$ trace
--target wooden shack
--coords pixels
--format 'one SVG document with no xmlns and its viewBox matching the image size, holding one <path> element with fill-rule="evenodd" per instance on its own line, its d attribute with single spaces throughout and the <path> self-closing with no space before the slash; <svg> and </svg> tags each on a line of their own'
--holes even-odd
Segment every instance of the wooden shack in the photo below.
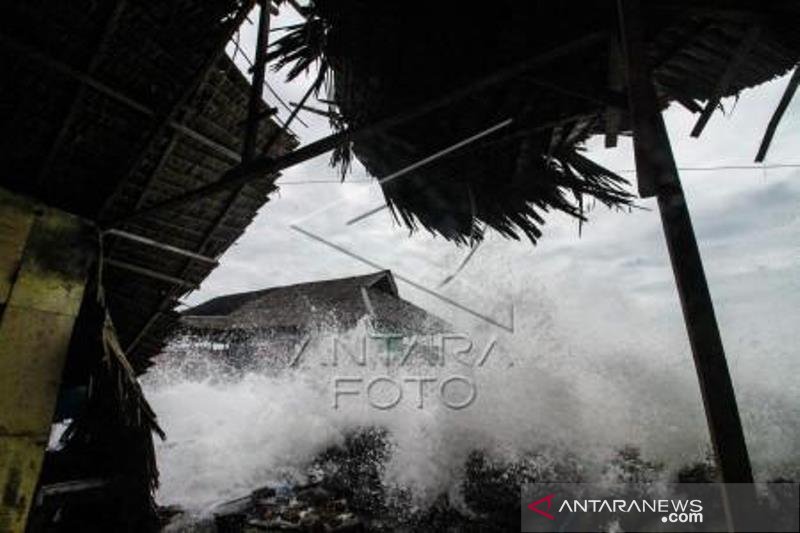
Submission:
<svg viewBox="0 0 800 533">
<path fill-rule="evenodd" d="M 78 521 L 81 531 L 145 531 L 154 526 L 154 510 L 150 491 L 157 483 L 150 430 L 160 431 L 136 384 L 135 375 L 147 368 L 178 317 L 173 310 L 182 295 L 197 287 L 216 266 L 218 258 L 243 232 L 274 189 L 275 174 L 177 210 L 110 227 L 107 221 L 215 180 L 242 160 L 251 93 L 251 84 L 224 53 L 225 46 L 254 4 L 235 0 L 173 2 L 13 1 L 0 5 L 0 187 L 0 305 L 0 489 L 5 496 L 0 504 L 0 531 L 23 531 L 30 508 L 35 516 L 60 508 L 62 524 Z M 82 409 L 76 411 L 61 457 L 48 460 L 38 499 L 34 495 L 59 391 L 83 391 Z M 261 100 L 258 111 L 262 116 L 254 141 L 256 155 L 280 156 L 295 147 L 297 141 L 269 118 L 269 107 Z M 62 507 L 64 496 L 95 486 L 106 505 Z"/>
<path fill-rule="evenodd" d="M 400 297 L 392 271 L 386 270 L 378 273 L 301 283 L 217 297 L 182 312 L 177 336 L 180 340 L 169 349 L 168 357 L 177 358 L 189 356 L 196 358 L 198 352 L 214 359 L 224 359 L 228 366 L 239 369 L 273 367 L 280 369 L 289 367 L 303 346 L 326 337 L 334 339 L 341 334 L 347 334 L 363 323 L 363 336 L 372 338 L 373 343 L 400 345 L 411 338 L 428 339 L 452 332 L 452 327 L 443 320 Z M 359 357 L 367 351 L 365 345 Z"/>
</svg>

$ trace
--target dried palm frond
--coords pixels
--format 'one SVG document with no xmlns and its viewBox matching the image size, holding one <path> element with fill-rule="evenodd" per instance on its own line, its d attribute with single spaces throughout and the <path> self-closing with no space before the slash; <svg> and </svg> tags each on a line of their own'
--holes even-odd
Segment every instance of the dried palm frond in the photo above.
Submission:
<svg viewBox="0 0 800 533">
<path fill-rule="evenodd" d="M 166 435 L 158 423 L 154 412 L 146 400 L 133 370 L 119 342 L 113 322 L 106 306 L 102 282 L 102 259 L 98 263 L 98 274 L 95 279 L 97 297 L 85 299 L 81 312 L 83 322 L 94 324 L 95 330 L 93 341 L 83 344 L 87 352 L 81 355 L 90 362 L 89 390 L 86 404 L 81 414 L 74 419 L 61 438 L 66 452 L 89 462 L 98 475 L 110 477 L 116 490 L 123 495 L 120 499 L 121 513 L 128 513 L 134 523 L 156 523 L 156 506 L 153 495 L 158 486 L 159 477 L 152 434 L 164 439 Z M 103 246 L 101 241 L 100 252 L 102 257 Z"/>
<path fill-rule="evenodd" d="M 550 210 L 564 211 L 584 222 L 583 197 L 592 196 L 609 206 L 628 205 L 633 197 L 624 189 L 627 181 L 578 155 L 573 147 L 580 136 L 552 155 L 547 147 L 550 130 L 521 136 L 519 127 L 512 136 L 495 135 L 465 150 L 461 150 L 398 179 L 382 183 L 387 202 L 396 219 L 412 229 L 423 227 L 458 243 L 472 243 L 481 240 L 487 227 L 516 240 L 522 234 L 535 243 L 540 236 L 544 213 Z M 272 46 L 270 58 L 275 59 L 275 69 L 288 68 L 287 79 L 292 80 L 315 65 L 319 66 L 317 85 L 327 75 L 330 102 L 337 106 L 337 120 L 331 124 L 335 131 L 364 125 L 419 101 L 398 93 L 392 57 L 381 58 L 379 49 L 370 49 L 368 39 L 354 34 L 355 19 L 369 11 L 369 5 L 354 0 L 339 3 L 322 0 L 309 4 L 307 22 L 294 26 Z M 331 165 L 339 167 L 344 179 L 355 154 L 373 176 L 381 178 L 459 139 L 459 134 L 504 117 L 475 108 L 474 102 L 461 104 L 368 140 L 344 143 L 333 150 Z M 446 71 L 447 65 L 424 65 L 425 57 L 404 57 L 402 61 L 421 65 L 420 76 L 434 68 Z M 389 48 L 396 51 L 399 47 L 390 42 Z M 503 103 L 500 114 L 510 107 Z"/>
</svg>

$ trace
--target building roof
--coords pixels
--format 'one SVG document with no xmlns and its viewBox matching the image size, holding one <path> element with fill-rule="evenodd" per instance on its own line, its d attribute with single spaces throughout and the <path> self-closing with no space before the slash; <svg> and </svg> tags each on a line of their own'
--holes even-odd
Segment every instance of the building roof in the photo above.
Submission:
<svg viewBox="0 0 800 533">
<path fill-rule="evenodd" d="M 16 0 L 0 4 L 0 163 L 3 169 L 0 185 L 105 226 L 131 213 L 216 180 L 239 162 L 250 90 L 248 81 L 224 53 L 225 44 L 238 28 L 253 3 L 241 0 L 65 2 L 48 3 L 46 10 L 39 2 Z M 105 237 L 103 279 L 108 305 L 122 345 L 135 369 L 142 371 L 157 352 L 178 316 L 172 311 L 179 297 L 200 283 L 215 266 L 214 262 L 192 259 L 110 233 Z M 274 188 L 274 174 L 237 189 L 201 199 L 189 205 L 133 219 L 113 228 L 212 258 L 218 257 L 241 235 Z M 289 134 L 280 133 L 268 154 L 275 157 L 293 149 L 298 142 Z M 261 148 L 280 131 L 272 119 L 261 120 L 257 143 Z"/>
<path fill-rule="evenodd" d="M 364 317 L 371 316 L 373 327 L 380 331 L 403 334 L 433 334 L 448 331 L 452 328 L 445 322 L 413 304 L 400 298 L 394 279 L 390 271 L 386 270 L 374 274 L 310 282 L 218 297 L 183 312 L 181 321 L 187 328 L 196 332 L 211 331 L 282 329 L 294 331 L 339 330 L 351 328 Z"/>
</svg>

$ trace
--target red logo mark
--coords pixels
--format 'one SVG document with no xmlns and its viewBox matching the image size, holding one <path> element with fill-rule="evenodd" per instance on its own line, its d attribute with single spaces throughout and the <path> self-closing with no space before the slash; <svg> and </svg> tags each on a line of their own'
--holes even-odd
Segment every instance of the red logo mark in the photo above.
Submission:
<svg viewBox="0 0 800 533">
<path fill-rule="evenodd" d="M 541 515 L 551 520 L 555 520 L 554 516 L 538 508 L 538 506 L 544 502 L 547 502 L 547 510 L 550 510 L 552 506 L 552 500 L 555 496 L 555 494 L 550 494 L 528 505 L 528 509 Z"/>
</svg>

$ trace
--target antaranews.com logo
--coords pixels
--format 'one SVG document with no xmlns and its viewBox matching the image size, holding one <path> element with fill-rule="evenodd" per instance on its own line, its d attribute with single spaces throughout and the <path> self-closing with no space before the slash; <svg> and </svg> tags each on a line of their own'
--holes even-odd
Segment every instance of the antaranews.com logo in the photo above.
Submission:
<svg viewBox="0 0 800 533">
<path fill-rule="evenodd" d="M 778 483 L 753 485 L 727 484 L 575 484 L 547 484 L 528 484 L 522 487 L 521 512 L 521 531 L 549 531 L 568 532 L 599 531 L 684 532 L 725 531 L 758 532 L 762 531 L 789 532 L 800 532 L 800 519 L 798 507 L 800 489 L 797 483 Z"/>
<path fill-rule="evenodd" d="M 621 513 L 661 513 L 661 523 L 703 523 L 703 508 L 702 501 L 698 499 L 687 500 L 679 499 L 639 500 L 611 499 L 577 499 L 569 500 L 565 499 L 558 508 L 558 513 Z M 551 494 L 527 505 L 528 509 L 550 520 L 555 520 L 554 516 L 542 510 L 540 506 L 546 505 L 549 512 L 556 494 Z"/>
</svg>

